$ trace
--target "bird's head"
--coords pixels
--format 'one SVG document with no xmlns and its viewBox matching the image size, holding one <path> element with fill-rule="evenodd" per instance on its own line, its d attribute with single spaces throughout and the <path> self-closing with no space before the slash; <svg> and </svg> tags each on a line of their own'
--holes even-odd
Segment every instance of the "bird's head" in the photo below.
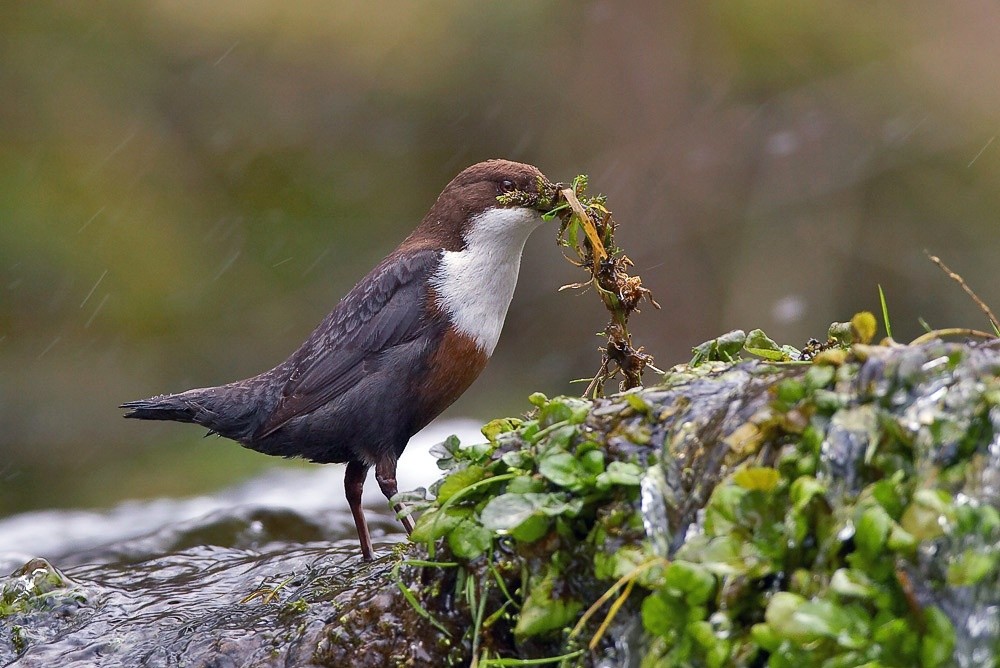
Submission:
<svg viewBox="0 0 1000 668">
<path fill-rule="evenodd" d="M 550 181 L 540 170 L 532 165 L 499 159 L 494 159 L 475 164 L 461 171 L 443 190 L 415 234 L 423 238 L 435 237 L 441 247 L 450 250 L 461 250 L 472 236 L 482 238 L 487 235 L 498 240 L 509 237 L 518 254 L 525 239 L 542 221 L 541 214 L 553 208 L 558 186 Z"/>
</svg>

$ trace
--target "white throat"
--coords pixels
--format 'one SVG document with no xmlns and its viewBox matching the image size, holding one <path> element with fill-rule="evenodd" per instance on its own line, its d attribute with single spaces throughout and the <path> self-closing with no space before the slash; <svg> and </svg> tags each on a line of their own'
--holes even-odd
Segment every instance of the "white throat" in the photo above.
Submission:
<svg viewBox="0 0 1000 668">
<path fill-rule="evenodd" d="M 438 301 L 438 306 L 448 315 L 453 326 L 461 333 L 473 339 L 488 357 L 495 349 L 515 287 L 523 248 L 530 233 L 542 223 L 541 213 L 525 208 L 496 208 L 488 210 L 472 219 L 465 237 L 466 248 L 461 251 L 444 251 L 439 267 L 431 279 Z"/>
</svg>

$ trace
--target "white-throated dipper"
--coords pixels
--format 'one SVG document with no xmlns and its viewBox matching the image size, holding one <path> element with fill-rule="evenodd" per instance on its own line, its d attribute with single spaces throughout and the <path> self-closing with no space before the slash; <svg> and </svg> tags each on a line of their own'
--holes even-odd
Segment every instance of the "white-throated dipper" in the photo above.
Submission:
<svg viewBox="0 0 1000 668">
<path fill-rule="evenodd" d="M 390 500 L 397 492 L 396 464 L 409 439 L 458 398 L 479 375 L 496 346 L 517 279 L 522 251 L 529 234 L 542 222 L 541 212 L 550 208 L 557 189 L 536 167 L 506 160 L 489 160 L 466 168 L 447 185 L 418 227 L 345 296 L 290 358 L 258 376 L 217 387 L 201 388 L 122 404 L 130 418 L 197 423 L 248 448 L 271 455 L 301 457 L 320 463 L 346 463 L 345 489 L 365 560 L 372 560 L 372 544 L 361 505 L 363 482 L 372 465 L 382 493 Z M 413 529 L 411 518 L 401 517 L 407 532 Z"/>
</svg>

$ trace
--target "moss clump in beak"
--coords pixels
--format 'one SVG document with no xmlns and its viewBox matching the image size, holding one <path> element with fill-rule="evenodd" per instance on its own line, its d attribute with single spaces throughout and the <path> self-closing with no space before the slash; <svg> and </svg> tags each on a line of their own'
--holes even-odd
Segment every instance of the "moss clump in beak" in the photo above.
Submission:
<svg viewBox="0 0 1000 668">
<path fill-rule="evenodd" d="M 539 176 L 536 183 L 535 191 L 515 190 L 498 196 L 497 201 L 501 206 L 510 207 L 527 207 L 536 209 L 548 214 L 556 205 L 561 184 L 554 184 Z"/>
</svg>

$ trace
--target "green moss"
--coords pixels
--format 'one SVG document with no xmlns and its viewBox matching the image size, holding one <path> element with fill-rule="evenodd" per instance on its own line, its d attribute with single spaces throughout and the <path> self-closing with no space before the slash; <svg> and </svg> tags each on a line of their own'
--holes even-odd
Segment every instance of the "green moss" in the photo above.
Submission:
<svg viewBox="0 0 1000 668">
<path fill-rule="evenodd" d="M 33 642 L 37 642 L 60 627 L 63 620 L 71 617 L 88 604 L 88 594 L 81 586 L 72 581 L 43 559 L 33 559 L 6 579 L 0 592 L 0 647 L 6 643 L 18 655 L 23 654 Z"/>
<path fill-rule="evenodd" d="M 821 357 L 808 366 L 711 361 L 723 355 L 717 339 L 695 367 L 674 368 L 660 386 L 595 402 L 532 394 L 534 413 L 526 419 L 493 421 L 483 430 L 490 443 L 466 448 L 452 441 L 443 452 L 446 475 L 435 487 L 438 499 L 426 502 L 414 539 L 456 560 L 469 579 L 498 578 L 487 565 L 505 559 L 503 581 L 511 594 L 497 602 L 492 629 L 478 628 L 473 645 L 485 661 L 502 647 L 523 657 L 544 658 L 590 648 L 569 661 L 585 665 L 610 648 L 607 628 L 624 609 L 641 618 L 644 634 L 638 646 L 644 666 L 718 666 L 751 663 L 773 666 L 948 666 L 960 635 L 954 606 L 967 605 L 969 588 L 979 587 L 979 608 L 963 608 L 963 615 L 981 614 L 1000 597 L 993 586 L 1000 570 L 1000 511 L 977 497 L 999 468 L 988 448 L 1000 428 L 996 351 L 938 344 L 920 347 L 880 348 L 843 344 L 843 356 Z M 1000 645 L 996 637 L 984 641 L 994 656 Z"/>
</svg>

